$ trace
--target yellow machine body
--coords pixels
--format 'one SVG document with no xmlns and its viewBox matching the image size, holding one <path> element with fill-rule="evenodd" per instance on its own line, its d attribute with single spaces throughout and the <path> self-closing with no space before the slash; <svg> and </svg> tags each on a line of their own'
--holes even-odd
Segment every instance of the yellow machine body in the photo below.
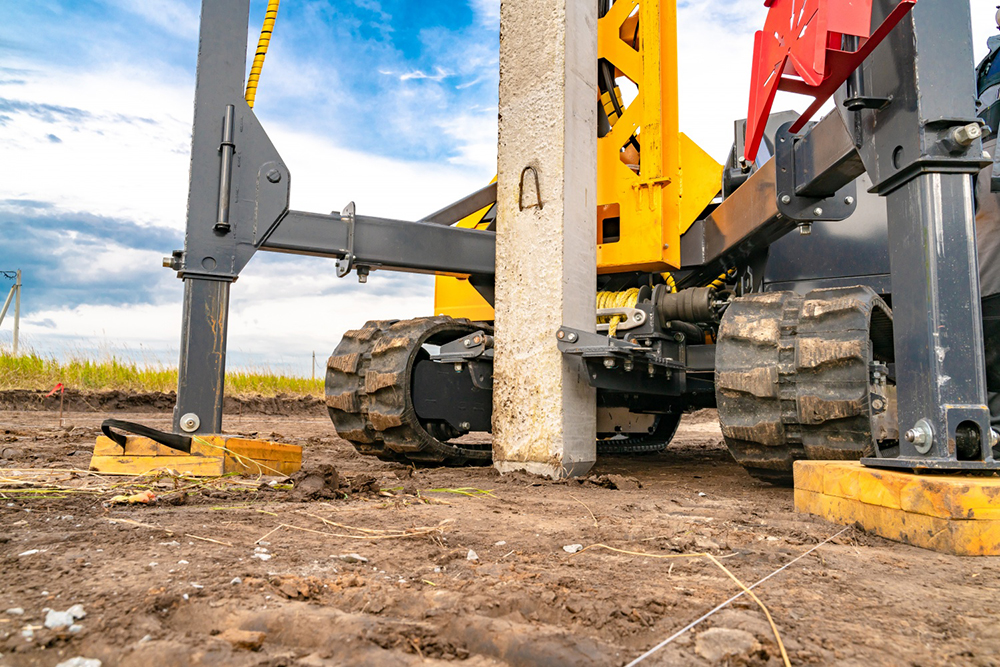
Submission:
<svg viewBox="0 0 1000 667">
<path fill-rule="evenodd" d="M 599 56 L 614 65 L 616 77 L 625 76 L 639 88 L 636 97 L 626 106 L 615 88 L 621 115 L 617 114 L 608 94 L 602 100 L 613 128 L 598 140 L 598 208 L 595 214 L 598 274 L 638 271 L 660 272 L 680 269 L 680 238 L 719 192 L 723 168 L 679 129 L 676 0 L 619 0 L 598 23 Z M 434 314 L 483 321 L 493 320 L 493 309 L 465 279 L 439 275 L 436 282 Z M 456 224 L 462 227 L 479 227 L 488 209 L 483 209 Z M 641 145 L 640 159 L 629 144 L 633 135 Z"/>
</svg>

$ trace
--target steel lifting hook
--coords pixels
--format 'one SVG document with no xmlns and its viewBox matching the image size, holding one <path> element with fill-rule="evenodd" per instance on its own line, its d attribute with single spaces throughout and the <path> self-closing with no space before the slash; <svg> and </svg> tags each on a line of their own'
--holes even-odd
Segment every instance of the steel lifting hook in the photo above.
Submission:
<svg viewBox="0 0 1000 667">
<path fill-rule="evenodd" d="M 522 211 L 526 208 L 532 208 L 537 206 L 538 210 L 543 210 L 543 203 L 541 197 L 539 179 L 537 171 L 534 167 L 529 165 L 523 168 L 520 176 L 519 191 L 519 210 Z M 525 176 L 530 169 L 534 177 L 536 193 L 536 203 L 525 207 L 523 200 Z"/>
</svg>

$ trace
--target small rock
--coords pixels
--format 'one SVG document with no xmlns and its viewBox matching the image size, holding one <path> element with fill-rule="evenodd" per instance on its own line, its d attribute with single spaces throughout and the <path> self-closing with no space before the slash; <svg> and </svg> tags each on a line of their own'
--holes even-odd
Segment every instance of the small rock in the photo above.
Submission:
<svg viewBox="0 0 1000 667">
<path fill-rule="evenodd" d="M 271 559 L 273 555 L 266 553 L 253 553 L 252 557 L 263 561 L 267 561 Z"/>
<path fill-rule="evenodd" d="M 694 544 L 696 548 L 707 551 L 710 550 L 720 550 L 720 545 L 714 541 L 703 537 L 697 536 L 694 540 Z"/>
<path fill-rule="evenodd" d="M 471 561 L 478 561 L 479 559 L 478 555 L 475 551 L 470 549 L 466 557 L 466 560 Z"/>
<path fill-rule="evenodd" d="M 502 546 L 506 545 L 506 541 L 502 540 L 495 543 L 494 546 Z"/>
<path fill-rule="evenodd" d="M 706 497 L 707 495 L 707 494 L 703 492 L 699 492 L 698 495 L 700 497 Z"/>
<path fill-rule="evenodd" d="M 185 560 L 182 560 L 178 561 L 179 566 L 180 565 L 185 565 L 189 564 L 189 561 Z"/>
<path fill-rule="evenodd" d="M 75 657 L 60 663 L 55 667 L 102 667 L 102 661 L 98 659 L 87 658 L 83 657 Z"/>
<path fill-rule="evenodd" d="M 725 658 L 736 657 L 747 657 L 761 649 L 760 645 L 752 634 L 743 630 L 728 628 L 712 628 L 699 634 L 696 639 L 695 649 L 698 654 L 713 664 L 720 662 Z"/>
<path fill-rule="evenodd" d="M 18 554 L 19 557 L 21 557 L 33 555 L 39 553 L 40 549 L 31 549 Z"/>
<path fill-rule="evenodd" d="M 5 609 L 5 613 L 9 615 L 15 615 L 19 616 L 24 614 L 24 609 L 20 607 L 14 607 L 6 610 Z"/>
<path fill-rule="evenodd" d="M 577 553 L 583 549 L 583 544 L 571 544 L 563 546 L 563 550 L 568 553 Z"/>
<path fill-rule="evenodd" d="M 266 633 L 262 632 L 247 631 L 230 628 L 220 634 L 219 638 L 230 643 L 233 648 L 239 650 L 257 651 L 261 648 L 266 637 Z"/>
<path fill-rule="evenodd" d="M 242 579 L 239 577 L 234 577 L 230 582 L 231 585 L 237 585 L 242 584 Z"/>
<path fill-rule="evenodd" d="M 72 626 L 76 620 L 84 618 L 86 615 L 82 605 L 77 604 L 64 611 L 59 611 L 51 609 L 47 611 L 44 623 L 46 628 L 53 629 Z"/>
<path fill-rule="evenodd" d="M 367 563 L 369 559 L 353 552 L 352 554 L 345 554 L 337 556 L 337 558 L 345 562 L 350 563 Z"/>
<path fill-rule="evenodd" d="M 198 589 L 203 589 L 204 587 L 205 586 L 194 582 L 190 582 L 190 584 L 193 588 Z"/>
</svg>

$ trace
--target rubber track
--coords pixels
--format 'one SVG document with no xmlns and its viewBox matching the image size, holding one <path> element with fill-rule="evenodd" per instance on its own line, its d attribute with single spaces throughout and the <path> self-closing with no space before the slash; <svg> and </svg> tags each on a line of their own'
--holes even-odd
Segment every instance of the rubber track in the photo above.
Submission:
<svg viewBox="0 0 1000 667">
<path fill-rule="evenodd" d="M 791 485 L 793 461 L 800 459 L 858 459 L 874 446 L 869 401 L 869 365 L 872 358 L 890 362 L 892 354 L 891 312 L 881 298 L 866 286 L 812 291 L 804 297 L 790 292 L 765 293 L 739 298 L 730 305 L 721 325 L 716 354 L 716 392 L 720 422 L 725 441 L 735 459 L 754 477 L 774 484 Z"/>
<path fill-rule="evenodd" d="M 430 436 L 420 424 L 412 405 L 412 370 L 422 345 L 439 335 L 453 339 L 489 326 L 445 317 L 432 317 L 400 321 L 369 321 L 363 329 L 348 331 L 328 361 L 326 380 L 326 401 L 329 413 L 339 435 L 353 444 L 359 453 L 378 457 L 384 460 L 432 462 L 454 465 L 480 461 L 487 463 L 491 460 L 491 448 L 466 447 L 442 442 Z"/>
<path fill-rule="evenodd" d="M 681 419 L 681 414 L 661 414 L 653 433 L 618 439 L 597 439 L 597 452 L 598 456 L 611 455 L 622 456 L 659 453 L 666 449 L 676 432 Z"/>
</svg>

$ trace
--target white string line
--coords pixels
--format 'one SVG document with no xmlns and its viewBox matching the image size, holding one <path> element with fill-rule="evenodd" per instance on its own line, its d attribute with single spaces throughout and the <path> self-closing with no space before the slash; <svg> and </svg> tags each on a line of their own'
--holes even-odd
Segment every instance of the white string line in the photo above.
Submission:
<svg viewBox="0 0 1000 667">
<path fill-rule="evenodd" d="M 812 553 L 822 546 L 830 542 L 852 528 L 852 526 L 848 526 L 814 546 L 765 577 L 717 606 L 705 614 L 678 631 L 625 666 L 626 667 L 633 667 L 660 650 L 717 612 L 768 580 L 798 561 Z"/>
</svg>

